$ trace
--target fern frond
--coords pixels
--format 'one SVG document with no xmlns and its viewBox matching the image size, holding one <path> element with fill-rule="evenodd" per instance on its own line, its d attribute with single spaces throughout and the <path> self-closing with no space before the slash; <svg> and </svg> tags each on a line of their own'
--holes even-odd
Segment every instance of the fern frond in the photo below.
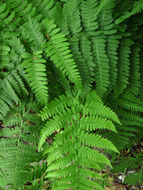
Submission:
<svg viewBox="0 0 143 190">
<path fill-rule="evenodd" d="M 10 51 L 10 47 L 2 41 L 1 43 L 0 41 L 0 63 L 1 61 L 0 69 L 2 69 L 6 67 L 9 63 L 10 59 L 8 55 L 9 55 Z"/>
<path fill-rule="evenodd" d="M 13 10 L 12 12 L 10 11 L 8 5 L 7 7 L 7 3 L 2 3 L 0 13 L 0 19 L 4 22 L 2 23 L 0 21 L 0 27 L 2 24 L 2 27 L 4 26 L 9 28 L 10 31 L 12 31 L 17 27 L 19 20 L 19 18 L 16 22 L 15 17 L 15 13 Z"/>
<path fill-rule="evenodd" d="M 25 59 L 22 64 L 22 65 L 25 69 L 27 74 L 27 78 L 32 89 L 35 93 L 38 101 L 46 105 L 48 96 L 47 78 L 46 75 L 46 66 L 43 64 L 46 62 L 45 59 L 42 58 L 42 51 L 37 51 L 32 54 L 34 55 L 27 54 L 22 57 L 25 58 Z"/>
<path fill-rule="evenodd" d="M 36 7 L 31 3 L 26 0 L 24 1 L 19 1 L 13 0 L 11 1 L 6 1 L 7 6 L 10 10 L 11 8 L 13 12 L 14 10 L 15 15 L 15 19 L 17 22 L 17 19 L 19 23 L 22 23 L 26 21 L 30 18 L 34 17 L 35 16 L 36 18 Z"/>
<path fill-rule="evenodd" d="M 122 124 L 125 126 L 131 126 L 142 127 L 143 125 L 143 124 L 136 121 L 127 120 L 123 120 L 122 118 Z M 129 130 L 137 130 L 133 128 L 132 128 Z"/>
<path fill-rule="evenodd" d="M 38 133 L 36 132 L 40 130 L 39 125 L 41 121 L 39 117 L 37 117 L 35 113 L 30 115 L 33 115 L 35 121 L 31 123 L 30 120 L 28 123 L 25 116 L 31 112 L 26 108 L 26 104 L 24 108 L 28 111 L 23 110 L 22 108 L 22 111 L 19 105 L 18 106 L 11 110 L 7 116 L 3 118 L 4 124 L 4 128 L 0 130 L 1 141 L 0 142 L 1 149 L 0 150 L 0 166 L 2 173 L 2 174 L 1 178 L 4 179 L 3 184 L 2 184 L 5 188 L 8 184 L 11 188 L 15 189 L 17 188 L 22 189 L 25 183 L 29 180 L 30 180 L 30 169 L 32 169 L 30 164 L 33 162 L 37 162 L 40 158 L 40 152 L 39 154 L 36 152 L 37 148 L 37 144 L 36 140 L 38 137 Z M 37 128 L 37 130 L 35 133 L 35 128 Z M 29 108 L 32 109 L 32 107 Z M 32 134 L 31 136 L 29 135 Z"/>
<path fill-rule="evenodd" d="M 15 51 L 19 56 L 23 56 L 21 55 L 26 53 L 26 51 L 24 45 L 21 43 L 20 39 L 16 37 L 12 37 L 9 42 L 10 45 Z"/>
<path fill-rule="evenodd" d="M 85 32 L 88 32 L 91 36 L 93 32 L 94 34 L 97 29 L 98 29 L 99 25 L 97 21 L 97 17 L 96 13 L 98 6 L 97 7 L 98 3 L 96 0 L 95 1 L 91 0 L 87 0 L 89 1 L 82 1 L 81 8 L 81 13 L 82 17 L 81 17 L 83 25 Z"/>
<path fill-rule="evenodd" d="M 66 1 L 66 2 L 63 7 L 63 12 L 65 20 L 66 23 L 69 29 L 69 31 L 71 35 L 75 35 L 79 33 L 79 31 L 80 33 L 82 29 L 81 25 L 80 14 L 79 6 L 81 2 L 81 0 L 70 0 Z"/>
<path fill-rule="evenodd" d="M 95 66 L 93 62 L 94 62 L 91 48 L 92 44 L 91 44 L 90 40 L 87 35 L 83 35 L 81 39 L 80 46 L 80 50 L 82 55 L 84 59 L 87 64 L 87 66 L 90 77 L 91 82 L 93 81 L 94 73 Z"/>
<path fill-rule="evenodd" d="M 87 103 L 81 100 L 80 99 L 80 95 L 73 97 L 69 105 L 68 98 L 64 97 L 63 106 L 62 104 L 56 105 L 63 97 L 59 98 L 56 101 L 52 102 L 54 107 L 55 112 L 51 112 L 50 107 L 53 105 L 49 102 L 49 109 L 44 109 L 43 113 L 48 112 L 47 117 L 51 117 L 47 122 L 42 130 L 41 137 L 39 144 L 39 151 L 45 142 L 47 137 L 55 134 L 54 140 L 52 144 L 45 153 L 47 155 L 47 161 L 48 165 L 47 172 L 47 177 L 54 181 L 52 185 L 54 190 L 59 188 L 64 189 L 71 187 L 74 189 L 78 189 L 85 186 L 85 189 L 92 188 L 104 189 L 96 180 L 101 178 L 97 172 L 90 172 L 91 166 L 97 170 L 101 170 L 102 166 L 100 166 L 106 164 L 111 167 L 110 162 L 106 156 L 98 150 L 98 148 L 111 150 L 117 152 L 118 152 L 114 145 L 109 141 L 98 134 L 91 134 L 91 131 L 102 128 L 103 129 L 111 131 L 116 131 L 116 130 L 113 124 L 110 120 L 120 123 L 116 115 L 110 109 L 105 107 L 100 99 L 94 91 L 87 98 Z M 93 110 L 97 110 L 100 106 L 104 111 L 103 116 L 102 113 L 103 111 L 99 114 L 95 112 L 84 112 L 85 106 L 90 107 L 89 101 L 95 109 Z M 90 128 L 88 124 L 94 125 L 95 126 Z M 89 98 L 93 96 L 93 101 Z M 94 180 L 90 180 L 91 175 Z M 88 172 L 83 174 L 86 169 Z M 97 105 L 95 102 L 97 96 Z M 60 107 L 63 110 L 60 113 Z M 52 113 L 57 114 L 52 116 Z M 91 120 L 91 115 L 94 117 Z M 85 121 L 88 119 L 89 123 Z"/>
<path fill-rule="evenodd" d="M 113 150 L 116 152 L 118 152 L 114 145 L 109 141 L 107 139 L 103 138 L 99 135 L 90 134 L 83 132 L 80 133 L 81 137 L 81 143 L 84 143 L 82 144 L 90 147 L 92 147 L 90 146 L 94 147 L 106 149 Z"/>
<path fill-rule="evenodd" d="M 3 116 L 7 115 L 7 114 L 11 107 L 13 107 L 13 100 L 11 96 L 9 96 L 8 92 L 4 91 L 6 92 L 2 92 L 0 95 L 0 104 L 1 106 L 0 117 L 2 120 Z"/>
<path fill-rule="evenodd" d="M 125 100 L 121 98 L 119 100 L 118 98 L 118 103 L 117 103 L 121 109 L 122 108 L 123 108 L 129 111 L 138 112 L 143 112 L 143 105 L 141 101 L 139 105 L 138 101 L 136 102 L 131 101 L 130 98 L 128 101 L 127 99 Z"/>
<path fill-rule="evenodd" d="M 98 96 L 96 91 L 94 90 L 91 92 L 90 92 L 86 98 L 86 104 L 87 106 L 90 102 L 91 104 L 91 101 L 96 102 L 102 105 L 103 105 L 103 103 L 102 99 Z"/>
<path fill-rule="evenodd" d="M 143 4 L 142 0 L 138 0 L 134 2 L 132 8 L 133 9 L 125 13 L 126 14 L 122 16 L 117 19 L 115 23 L 118 24 L 122 23 L 123 22 L 133 15 L 140 13 L 143 9 Z"/>
<path fill-rule="evenodd" d="M 70 80 L 72 82 L 78 87 L 81 87 L 81 80 L 75 63 L 70 50 L 69 49 L 69 42 L 68 44 L 66 37 L 65 39 L 65 35 L 60 32 L 60 29 L 58 29 L 52 20 L 43 21 L 45 22 L 44 24 L 47 30 L 46 30 L 48 37 L 48 41 L 46 44 L 46 53 L 47 57 L 50 57 L 51 61 L 53 61 L 56 66 L 57 67 L 63 72 L 65 76 L 67 76 Z"/>
<path fill-rule="evenodd" d="M 104 5 L 104 9 L 99 13 L 98 18 L 99 25 L 99 29 L 98 33 L 100 32 L 101 34 L 108 35 L 114 35 L 117 31 L 114 27 L 113 14 L 113 10 L 115 6 L 115 2 L 114 0 L 110 0 L 109 2 L 108 0 L 108 3 Z"/>
<path fill-rule="evenodd" d="M 103 118 L 109 118 L 107 119 L 112 120 L 117 123 L 120 124 L 120 122 L 117 115 L 109 108 L 101 104 L 97 103 L 91 101 L 91 102 L 90 104 L 86 104 L 83 109 L 83 113 L 86 114 L 90 114 L 92 116 L 97 115 L 95 116 L 99 116 Z M 97 107 L 95 110 L 94 107 Z"/>
<path fill-rule="evenodd" d="M 120 94 L 124 93 L 123 92 L 127 87 L 129 83 L 130 64 L 130 60 L 129 60 L 131 52 L 131 45 L 133 44 L 132 40 L 128 39 L 130 38 L 126 38 L 122 40 L 121 43 L 119 51 L 119 55 L 118 68 L 118 80 L 117 82 L 114 91 L 115 89 L 115 95 L 117 98 Z"/>
<path fill-rule="evenodd" d="M 103 96 L 107 90 L 108 86 L 109 87 L 110 82 L 109 67 L 110 69 L 109 62 L 105 49 L 106 49 L 106 46 L 104 37 L 100 36 L 96 37 L 95 37 L 92 39 L 93 43 L 93 52 L 95 55 L 95 73 L 96 89 L 98 93 L 102 98 Z"/>
<path fill-rule="evenodd" d="M 11 92 L 8 97 L 11 99 L 12 97 L 13 102 L 18 102 L 20 97 L 20 96 L 27 95 L 28 95 L 28 93 L 25 81 L 24 71 L 19 64 L 20 61 L 21 63 L 21 59 L 14 50 L 12 51 L 10 51 L 10 47 L 4 44 L 1 47 L 0 52 L 0 56 L 2 60 L 1 71 L 2 69 L 1 76 L 1 88 L 8 92 L 11 91 Z M 14 44 L 14 42 L 9 40 L 9 45 L 15 48 L 19 54 L 24 53 L 25 51 L 22 45 L 20 45 L 20 40 L 19 42 L 17 38 L 13 38 L 19 45 L 20 49 L 16 49 L 16 46 L 11 44 Z M 8 56 L 6 55 L 9 55 L 9 59 L 4 59 Z M 2 62 L 5 60 L 5 63 Z"/>
<path fill-rule="evenodd" d="M 131 93 L 135 95 L 138 95 L 141 84 L 140 81 L 140 76 L 141 78 L 140 73 L 140 52 L 141 50 L 137 45 L 133 47 L 131 53 L 131 58 L 130 56 L 131 62 L 130 74 L 129 85 L 127 90 L 130 94 Z"/>
<path fill-rule="evenodd" d="M 55 3 L 55 1 L 53 0 L 49 0 L 51 1 L 47 0 L 42 1 L 44 0 L 38 0 L 36 1 L 32 0 L 31 2 L 33 3 L 36 8 L 36 11 L 40 14 L 47 16 L 47 13 L 49 17 L 50 15 L 50 11 L 51 13 L 54 7 Z"/>
<path fill-rule="evenodd" d="M 1 0 L 0 13 L 0 105 L 0 126 L 0 169 L 0 188 L 5 189 L 8 187 L 13 190 L 17 189 L 38 190 L 43 190 L 47 176 L 48 188 L 62 190 L 91 190 L 95 189 L 100 190 L 104 189 L 102 180 L 101 171 L 107 167 L 112 167 L 110 161 L 105 154 L 108 153 L 114 156 L 120 151 L 131 146 L 134 142 L 138 142 L 142 138 L 143 132 L 143 117 L 142 119 L 143 105 L 142 85 L 143 80 L 142 49 L 143 17 L 142 13 L 143 9 L 143 4 L 142 0 L 132 0 L 132 5 L 130 0 L 123 1 L 117 0 L 20 0 Z M 40 166 L 42 158 L 45 164 L 44 169 Z M 38 151 L 43 150 L 42 155 Z"/>
<path fill-rule="evenodd" d="M 117 69 L 118 61 L 118 53 L 119 41 L 121 38 L 122 37 L 115 35 L 111 35 L 113 36 L 108 36 L 107 41 L 107 53 L 109 61 L 110 69 L 110 82 L 111 87 L 108 88 L 113 88 L 115 85 L 117 81 L 118 77 L 118 67 Z"/>
<path fill-rule="evenodd" d="M 114 0 L 101 0 L 99 6 L 97 13 L 96 13 L 98 15 L 100 13 L 100 11 L 102 11 L 104 8 L 108 7 L 109 4 L 109 8 L 111 6 L 112 7 L 114 5 Z M 111 5 L 112 5 L 112 6 Z"/>
<path fill-rule="evenodd" d="M 72 105 L 73 102 L 72 101 L 71 96 L 70 98 L 68 94 L 65 95 L 67 96 L 63 95 L 62 95 L 57 98 L 56 98 L 52 101 L 48 103 L 48 106 L 47 106 L 42 110 L 40 116 L 41 114 L 42 120 L 44 120 L 48 119 L 52 116 L 60 113 L 66 111 L 64 110 L 68 110 L 68 107 Z"/>
<path fill-rule="evenodd" d="M 143 118 L 138 115 L 139 114 L 132 113 L 128 111 L 122 110 L 123 111 L 119 110 L 118 112 L 118 116 L 123 118 L 124 119 L 131 121 L 135 121 L 141 123 L 142 125 L 143 121 Z"/>
<path fill-rule="evenodd" d="M 93 59 L 91 55 L 91 44 L 87 36 L 83 36 L 79 37 L 74 37 L 70 39 L 71 49 L 72 53 L 77 64 L 77 67 L 80 73 L 80 74 L 84 88 L 84 92 L 86 94 L 82 96 L 85 96 L 90 92 L 92 86 L 91 85 L 93 78 L 94 74 L 93 69 L 95 65 L 93 63 Z"/>
<path fill-rule="evenodd" d="M 120 148 L 120 149 L 124 148 L 128 146 L 130 147 L 132 143 L 137 141 L 137 139 L 140 139 L 143 133 L 142 129 L 143 123 L 142 114 L 143 108 L 143 104 L 141 100 L 134 95 L 127 92 L 125 93 L 117 99 L 116 98 L 115 103 L 113 99 L 114 108 L 114 112 L 115 110 L 117 114 L 118 115 L 123 126 L 118 127 L 116 128 L 119 136 L 118 138 L 120 138 L 122 136 L 126 138 L 125 140 L 124 138 L 125 144 L 126 145 L 122 145 Z M 114 141 L 110 140 L 115 144 Z M 119 144 L 117 147 L 120 146 Z M 111 137 L 110 139 L 112 139 Z"/>
<path fill-rule="evenodd" d="M 23 36 L 25 36 L 26 39 L 31 43 L 33 43 L 32 47 L 33 47 L 32 51 L 40 50 L 42 47 L 42 45 L 47 41 L 44 38 L 44 37 L 41 31 L 41 27 L 39 23 L 34 20 L 30 19 L 29 18 L 28 22 L 27 22 L 22 26 L 21 27 L 22 32 Z"/>
<path fill-rule="evenodd" d="M 15 90 L 16 89 L 19 91 L 17 83 L 17 80 L 16 82 L 12 75 L 7 75 L 9 76 L 5 77 L 1 84 L 1 87 L 6 94 L 9 93 L 11 94 L 9 95 L 12 99 L 14 101 L 17 103 L 19 102 L 19 98 Z M 13 84 L 14 86 L 15 87 L 12 86 Z M 11 80 L 12 78 L 12 82 Z"/>
<path fill-rule="evenodd" d="M 25 185 L 26 190 L 42 190 L 44 186 L 45 171 L 46 169 L 46 163 L 42 161 L 38 162 L 40 163 L 32 163 L 33 167 L 31 171 L 31 175 L 29 179 L 29 183 L 31 183 L 31 185 Z"/>
<path fill-rule="evenodd" d="M 131 132 L 128 133 L 126 137 L 126 132 L 125 131 L 121 133 L 120 132 L 119 130 L 117 135 L 116 133 L 112 134 L 114 133 L 108 133 L 106 136 L 106 138 L 114 144 L 118 150 L 119 151 L 123 150 L 124 149 L 129 145 L 130 141 L 129 136 L 128 138 L 128 134 L 131 134 Z"/>
</svg>

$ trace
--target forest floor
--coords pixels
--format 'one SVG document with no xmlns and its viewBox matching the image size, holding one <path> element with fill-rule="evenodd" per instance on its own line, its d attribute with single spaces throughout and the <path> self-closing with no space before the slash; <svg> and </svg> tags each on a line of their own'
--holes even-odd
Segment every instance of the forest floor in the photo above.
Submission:
<svg viewBox="0 0 143 190">
<path fill-rule="evenodd" d="M 143 190 L 143 139 L 142 142 L 136 145 L 129 149 L 122 152 L 116 160 L 116 164 L 117 163 L 114 167 L 115 167 L 114 171 L 109 171 L 108 175 L 108 183 L 105 187 L 106 190 Z"/>
</svg>

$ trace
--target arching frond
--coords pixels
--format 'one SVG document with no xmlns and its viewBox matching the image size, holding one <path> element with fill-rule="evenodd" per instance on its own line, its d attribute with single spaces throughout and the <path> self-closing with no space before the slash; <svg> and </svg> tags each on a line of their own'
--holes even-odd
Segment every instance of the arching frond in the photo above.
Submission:
<svg viewBox="0 0 143 190">
<path fill-rule="evenodd" d="M 52 20 L 45 20 L 43 24 L 44 24 L 46 29 L 48 40 L 48 41 L 46 44 L 46 53 L 47 57 L 50 57 L 51 61 L 53 61 L 56 66 L 57 67 L 63 72 L 65 76 L 67 76 L 70 80 L 72 82 L 78 87 L 81 87 L 81 81 L 77 67 L 74 61 L 73 57 L 69 48 L 69 43 L 68 43 L 66 38 L 65 35 L 60 32 L 60 29 L 58 29 Z"/>
<path fill-rule="evenodd" d="M 34 52 L 33 55 L 28 54 L 24 54 L 23 57 L 25 59 L 22 64 L 25 69 L 25 70 L 27 74 L 27 78 L 32 89 L 35 93 L 38 101 L 41 103 L 46 105 L 48 97 L 48 92 L 47 81 L 46 72 L 45 59 L 43 59 L 41 53 L 43 52 L 41 51 L 36 51 L 38 52 Z"/>
<path fill-rule="evenodd" d="M 101 109 L 105 110 L 104 117 L 106 119 L 102 119 L 102 114 L 104 111 L 99 115 L 96 111 L 92 112 L 84 112 L 84 105 L 79 101 L 79 97 L 73 98 L 72 104 L 69 103 L 68 98 L 64 97 L 59 97 L 59 100 L 56 100 L 48 105 L 46 106 L 50 109 L 44 109 L 42 114 L 43 116 L 47 115 L 51 116 L 51 111 L 50 107 L 54 104 L 55 115 L 51 118 L 48 119 L 43 129 L 41 134 L 41 138 L 39 144 L 39 150 L 45 142 L 46 138 L 58 131 L 51 146 L 47 149 L 46 154 L 48 153 L 47 158 L 48 167 L 47 172 L 47 177 L 52 179 L 56 179 L 53 183 L 53 189 L 57 189 L 57 184 L 61 189 L 65 189 L 64 187 L 80 188 L 83 186 L 88 189 L 88 187 L 92 188 L 96 188 L 103 189 L 103 187 L 95 180 L 101 178 L 97 172 L 90 172 L 91 165 L 98 170 L 100 170 L 100 164 L 106 164 L 111 166 L 110 162 L 105 155 L 100 152 L 97 148 L 108 149 L 113 151 L 118 152 L 114 145 L 109 141 L 99 135 L 94 134 L 90 133 L 95 130 L 100 128 L 105 129 L 116 132 L 116 130 L 112 121 L 116 120 L 119 124 L 119 121 L 115 113 L 114 113 L 109 109 L 104 106 L 102 102 L 97 98 L 98 106 L 92 99 L 91 102 L 94 110 L 98 110 L 99 106 L 104 107 Z M 64 98 L 63 105 L 57 104 L 56 103 Z M 92 97 L 95 94 L 94 98 L 98 97 L 95 93 L 91 93 Z M 84 170 L 90 171 L 82 175 Z M 93 180 L 88 179 L 92 174 Z M 62 112 L 60 112 L 60 108 L 62 108 Z M 88 127 L 92 125 L 94 127 Z M 92 114 L 93 116 L 94 119 L 92 119 Z"/>
</svg>

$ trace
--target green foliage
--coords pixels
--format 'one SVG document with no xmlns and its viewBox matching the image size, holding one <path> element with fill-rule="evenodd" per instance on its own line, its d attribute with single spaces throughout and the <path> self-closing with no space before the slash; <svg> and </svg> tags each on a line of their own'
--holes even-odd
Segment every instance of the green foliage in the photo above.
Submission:
<svg viewBox="0 0 143 190">
<path fill-rule="evenodd" d="M 125 179 L 125 183 L 130 185 L 134 184 L 132 185 L 136 185 L 136 183 L 138 183 L 142 184 L 143 180 L 143 177 L 142 170 L 139 172 L 137 172 L 129 174 Z"/>
<path fill-rule="evenodd" d="M 92 188 L 103 189 L 96 180 L 101 179 L 101 176 L 96 172 L 102 168 L 99 164 L 106 164 L 111 166 L 109 160 L 98 150 L 102 149 L 106 149 L 118 152 L 114 145 L 109 141 L 99 135 L 95 135 L 90 132 L 97 130 L 101 128 L 117 132 L 112 121 L 120 123 L 115 113 L 108 108 L 104 106 L 101 100 L 96 94 L 95 92 L 90 93 L 83 104 L 80 100 L 80 96 L 70 99 L 65 96 L 59 97 L 59 99 L 54 100 L 48 104 L 46 109 L 45 107 L 41 114 L 42 118 L 46 119 L 47 121 L 44 128 L 42 129 L 40 142 L 39 145 L 39 149 L 41 148 L 46 139 L 58 130 L 58 134 L 54 136 L 54 141 L 51 147 L 47 149 L 45 154 L 48 154 L 47 161 L 48 166 L 47 171 L 47 177 L 51 178 L 53 186 L 53 189 L 66 189 L 64 188 L 82 189 L 84 186 L 88 188 Z M 87 180 L 88 177 L 95 178 L 95 181 Z M 64 104 L 60 104 L 62 98 Z M 95 172 L 90 170 L 94 167 Z M 92 95 L 95 99 L 90 99 Z M 53 113 L 52 108 L 54 111 Z"/>
<path fill-rule="evenodd" d="M 0 131 L 0 177 L 0 188 L 5 189 L 7 185 L 11 189 L 43 189 L 47 177 L 50 182 L 48 188 L 55 189 L 78 189 L 82 190 L 103 189 L 102 177 L 99 173 L 102 169 L 106 169 L 107 166 L 112 167 L 110 162 L 104 153 L 115 154 L 136 142 L 141 140 L 143 133 L 143 102 L 142 88 L 143 76 L 142 38 L 143 26 L 143 4 L 142 0 L 125 1 L 117 0 L 103 0 L 99 1 L 95 0 L 22 0 L 0 0 L 0 104 L 1 108 L 0 113 L 0 119 L 4 125 Z M 46 164 L 42 166 L 32 164 L 41 160 Z M 44 151 L 42 155 L 40 151 Z"/>
<path fill-rule="evenodd" d="M 125 177 L 123 180 L 124 183 L 129 185 L 133 185 L 142 184 L 143 180 L 142 170 L 143 164 L 143 153 L 139 150 L 143 148 L 138 145 L 134 145 L 131 149 L 126 150 L 119 155 L 118 158 L 112 161 L 113 163 L 113 167 L 112 172 L 115 173 L 122 173 L 126 176 Z"/>
<path fill-rule="evenodd" d="M 42 190 L 44 186 L 44 180 L 45 176 L 46 164 L 45 162 L 41 162 L 41 161 L 38 163 L 33 163 L 33 167 L 31 171 L 31 175 L 29 179 L 28 185 L 25 185 L 26 190 Z"/>
<path fill-rule="evenodd" d="M 123 155 L 123 152 L 119 157 L 113 164 L 113 170 L 111 171 L 116 172 L 120 172 L 124 173 L 125 171 L 138 169 L 142 166 L 143 154 L 138 152 L 139 153 L 132 153 L 132 155 Z M 126 160 L 125 158 L 126 156 Z"/>
<path fill-rule="evenodd" d="M 9 112 L 7 116 L 3 119 L 3 123 L 5 127 L 0 130 L 1 141 L 0 142 L 1 149 L 0 150 L 0 169 L 1 167 L 0 174 L 1 178 L 0 179 L 0 184 L 3 188 L 7 185 L 9 185 L 13 188 L 22 189 L 24 184 L 30 179 L 30 177 L 29 173 L 31 169 L 31 164 L 32 162 L 36 162 L 40 160 L 41 154 L 37 152 L 37 140 L 40 128 L 39 126 L 41 122 L 40 118 L 35 114 L 31 113 L 33 108 L 36 112 L 36 107 L 31 105 L 31 103 L 27 102 L 23 102 L 18 105 L 15 108 Z"/>
<path fill-rule="evenodd" d="M 46 105 L 48 96 L 47 80 L 46 73 L 46 66 L 43 64 L 46 62 L 43 58 L 42 60 L 42 54 L 41 56 L 42 51 L 35 51 L 32 56 L 28 54 L 22 56 L 25 58 L 25 59 L 22 64 L 25 69 L 25 70 L 27 74 L 27 78 L 30 84 L 31 88 L 35 93 L 37 98 L 39 101 L 40 102 Z M 31 72 L 32 71 L 34 72 Z"/>
</svg>

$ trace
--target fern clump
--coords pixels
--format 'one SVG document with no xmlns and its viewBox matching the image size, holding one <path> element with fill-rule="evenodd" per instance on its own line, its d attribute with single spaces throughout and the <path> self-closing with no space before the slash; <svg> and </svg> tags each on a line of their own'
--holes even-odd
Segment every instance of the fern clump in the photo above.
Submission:
<svg viewBox="0 0 143 190">
<path fill-rule="evenodd" d="M 48 188 L 55 189 L 78 189 L 82 190 L 103 189 L 102 177 L 99 173 L 108 166 L 112 168 L 110 160 L 105 155 L 108 153 L 113 156 L 125 148 L 131 146 L 135 142 L 140 142 L 143 132 L 143 121 L 142 117 L 143 107 L 142 84 L 143 80 L 142 53 L 142 46 L 143 4 L 142 0 L 124 1 L 116 0 L 42 0 L 32 1 L 0 0 L 0 104 L 1 108 L 0 113 L 0 119 L 4 126 L 0 130 L 0 146 L 2 147 L 0 151 L 0 177 L 1 175 L 0 187 L 4 189 L 8 184 L 11 189 L 40 189 L 44 188 L 44 181 L 48 179 L 50 183 Z M 43 169 L 38 164 L 42 159 L 44 163 Z M 51 139 L 50 143 L 47 143 L 49 137 Z M 37 172 L 40 179 L 34 174 Z"/>
</svg>

